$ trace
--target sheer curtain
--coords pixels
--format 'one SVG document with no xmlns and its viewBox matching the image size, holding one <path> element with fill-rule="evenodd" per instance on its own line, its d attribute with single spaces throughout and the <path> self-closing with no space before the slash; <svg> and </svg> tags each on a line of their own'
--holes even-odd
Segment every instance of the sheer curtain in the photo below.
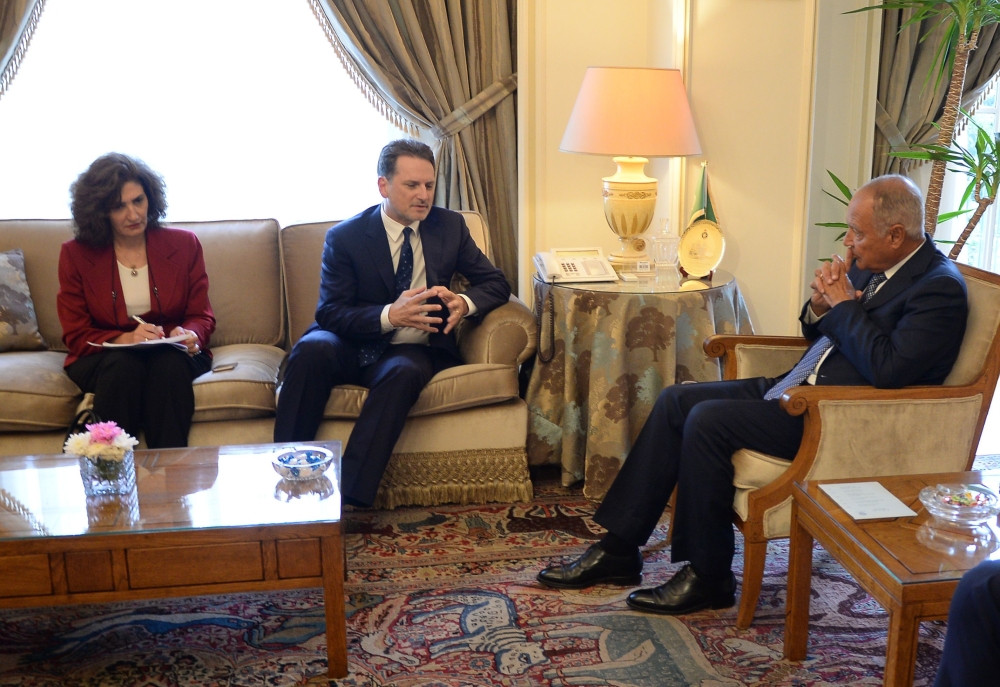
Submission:
<svg viewBox="0 0 1000 687">
<path fill-rule="evenodd" d="M 929 20 L 899 30 L 912 15 L 913 10 L 883 10 L 882 47 L 876 109 L 876 132 L 872 176 L 906 171 L 908 161 L 888 156 L 892 150 L 902 150 L 915 143 L 928 143 L 937 140 L 937 131 L 932 124 L 941 117 L 949 83 L 950 71 L 935 86 L 935 74 L 928 77 L 935 54 L 940 48 L 944 36 L 943 25 L 936 21 Z M 976 49 L 970 55 L 962 98 L 962 107 L 967 110 L 974 108 L 992 78 L 1000 69 L 1000 41 L 997 37 L 997 25 L 989 25 L 980 32 Z M 929 32 L 928 38 L 920 41 Z"/>
<path fill-rule="evenodd" d="M 516 89 L 515 56 L 515 1 L 501 0 L 309 0 L 349 72 L 368 97 L 387 116 L 412 134 L 428 132 L 435 138 L 438 167 L 436 203 L 448 208 L 477 210 L 487 217 L 495 263 L 515 286 L 517 282 L 516 120 L 513 93 Z"/>
<path fill-rule="evenodd" d="M 274 217 L 281 224 L 345 219 L 380 200 L 376 180 L 376 159 L 384 143 L 403 135 L 372 108 L 343 69 L 307 2 L 262 0 L 49 0 L 14 81 L 0 102 L 0 131 L 11 132 L 0 145 L 0 218 L 67 218 L 70 183 L 98 156 L 113 150 L 140 158 L 166 178 L 169 204 L 167 221 Z"/>
<path fill-rule="evenodd" d="M 44 0 L 0 0 L 0 98 L 5 93 L 14 77 L 26 51 L 32 35 L 44 7 Z"/>
</svg>

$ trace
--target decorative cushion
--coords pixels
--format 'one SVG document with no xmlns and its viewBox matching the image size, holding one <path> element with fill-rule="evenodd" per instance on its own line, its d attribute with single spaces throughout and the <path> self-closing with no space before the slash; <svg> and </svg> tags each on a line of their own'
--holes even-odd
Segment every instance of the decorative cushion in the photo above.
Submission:
<svg viewBox="0 0 1000 687">
<path fill-rule="evenodd" d="M 0 352 L 16 350 L 25 351 L 45 350 L 47 346 L 39 331 L 34 308 L 25 274 L 23 253 L 20 248 L 0 253 Z"/>
<path fill-rule="evenodd" d="M 0 354 L 0 432 L 39 432 L 57 429 L 64 430 L 69 427 L 83 394 L 64 372 L 63 365 L 66 353 L 47 351 L 14 351 Z"/>
<path fill-rule="evenodd" d="M 193 422 L 201 422 L 248 419 L 273 416 L 275 411 L 275 381 L 278 368 L 285 353 L 282 349 L 262 344 L 233 344 L 212 349 L 214 368 L 237 362 L 235 369 L 219 372 L 210 371 L 194 379 L 195 410 Z"/>
<path fill-rule="evenodd" d="M 514 366 L 498 364 L 467 364 L 450 368 L 435 375 L 425 387 L 411 411 L 409 417 L 428 415 L 503 402 L 518 396 L 517 370 Z M 368 389 L 359 386 L 346 385 L 336 387 L 331 395 L 324 412 L 324 419 L 356 419 L 367 397 Z"/>
</svg>

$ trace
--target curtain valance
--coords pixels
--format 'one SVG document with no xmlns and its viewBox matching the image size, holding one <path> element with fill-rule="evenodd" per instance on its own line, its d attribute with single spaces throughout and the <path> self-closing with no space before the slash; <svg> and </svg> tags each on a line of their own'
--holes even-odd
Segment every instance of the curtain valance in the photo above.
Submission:
<svg viewBox="0 0 1000 687">
<path fill-rule="evenodd" d="M 9 87 L 22 61 L 33 33 L 44 7 L 44 0 L 0 0 L 0 98 Z"/>
</svg>

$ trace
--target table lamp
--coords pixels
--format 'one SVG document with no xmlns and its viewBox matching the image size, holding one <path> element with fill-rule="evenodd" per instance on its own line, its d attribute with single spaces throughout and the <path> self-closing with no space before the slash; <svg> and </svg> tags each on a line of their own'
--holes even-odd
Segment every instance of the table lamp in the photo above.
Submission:
<svg viewBox="0 0 1000 687">
<path fill-rule="evenodd" d="M 620 238 L 621 250 L 610 254 L 609 260 L 618 272 L 635 271 L 638 261 L 647 259 L 645 241 L 639 238 L 652 221 L 657 197 L 657 179 L 645 175 L 644 166 L 649 157 L 674 157 L 700 154 L 701 150 L 680 71 L 671 69 L 608 67 L 588 67 L 559 148 L 563 152 L 613 156 L 618 172 L 602 180 L 605 216 L 612 230 Z"/>
</svg>

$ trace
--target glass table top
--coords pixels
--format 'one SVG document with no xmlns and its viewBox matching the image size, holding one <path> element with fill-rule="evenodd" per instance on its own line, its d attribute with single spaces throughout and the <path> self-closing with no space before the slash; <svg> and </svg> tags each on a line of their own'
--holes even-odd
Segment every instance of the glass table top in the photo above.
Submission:
<svg viewBox="0 0 1000 687">
<path fill-rule="evenodd" d="M 638 280 L 629 282 L 619 280 L 612 282 L 565 282 L 553 284 L 555 287 L 584 291 L 620 293 L 678 293 L 702 291 L 727 285 L 733 281 L 734 277 L 731 273 L 721 270 L 716 270 L 710 277 L 702 278 L 686 277 L 675 275 L 665 277 L 661 275 L 637 273 Z M 535 281 L 540 280 L 536 272 Z"/>
<path fill-rule="evenodd" d="M 165 531 L 339 521 L 342 513 L 339 489 L 341 441 L 135 451 L 137 489 L 128 496 L 85 497 L 77 456 L 51 455 L 0 457 L 0 540 L 134 532 Z M 298 482 L 283 479 L 273 470 L 272 457 L 294 446 L 323 446 L 335 454 L 333 463 L 325 473 L 316 479 Z"/>
</svg>

